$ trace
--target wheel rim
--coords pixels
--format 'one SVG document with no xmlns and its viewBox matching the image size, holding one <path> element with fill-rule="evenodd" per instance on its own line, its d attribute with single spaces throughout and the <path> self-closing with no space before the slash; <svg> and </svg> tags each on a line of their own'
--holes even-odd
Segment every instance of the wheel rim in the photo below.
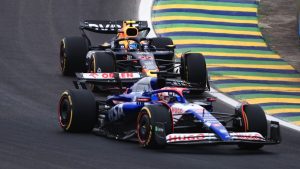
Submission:
<svg viewBox="0 0 300 169">
<path fill-rule="evenodd" d="M 59 113 L 59 120 L 60 124 L 63 128 L 67 128 L 66 127 L 69 123 L 70 119 L 70 115 L 71 107 L 70 103 L 67 97 L 63 97 L 61 100 L 60 104 Z"/>
<path fill-rule="evenodd" d="M 147 113 L 143 113 L 140 118 L 138 124 L 138 135 L 139 141 L 143 144 L 145 144 L 147 140 L 149 140 L 151 127 L 150 125 L 150 121 L 149 117 Z"/>
</svg>

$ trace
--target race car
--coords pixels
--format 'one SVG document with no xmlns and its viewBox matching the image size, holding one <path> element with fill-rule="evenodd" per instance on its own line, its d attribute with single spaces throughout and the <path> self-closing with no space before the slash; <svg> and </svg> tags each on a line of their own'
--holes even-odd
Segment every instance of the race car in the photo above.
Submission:
<svg viewBox="0 0 300 169">
<path fill-rule="evenodd" d="M 173 78 L 164 78 L 167 76 L 149 77 L 143 77 L 140 72 L 134 72 L 130 73 L 96 73 L 98 76 L 93 76 L 89 73 L 77 73 L 79 79 L 75 84 L 77 90 L 66 90 L 61 96 L 58 109 L 59 123 L 65 132 L 94 132 L 100 135 L 121 140 L 137 140 L 143 147 L 150 148 L 163 148 L 168 145 L 173 144 L 236 144 L 243 149 L 258 149 L 268 144 L 279 144 L 281 140 L 280 133 L 280 126 L 278 122 L 272 121 L 268 124 L 264 111 L 257 105 L 243 104 L 236 108 L 235 114 L 213 111 L 213 102 L 217 99 L 210 97 L 206 97 L 192 101 L 188 101 L 187 96 L 191 90 L 197 90 L 197 87 L 186 81 L 180 80 Z M 123 93 L 108 96 L 107 99 L 101 99 L 97 97 L 89 90 L 85 86 L 86 82 L 95 83 L 100 83 L 109 81 L 117 84 L 123 81 L 135 81 L 140 79 Z M 163 74 L 169 74 L 164 71 Z"/>
<path fill-rule="evenodd" d="M 197 83 L 201 85 L 204 90 L 208 85 L 208 76 L 207 76 L 205 60 L 202 54 L 198 53 L 184 53 L 181 58 L 181 62 L 174 62 L 174 50 L 175 46 L 170 38 L 165 37 L 147 38 L 150 29 L 147 24 L 147 21 L 102 21 L 88 20 L 80 23 L 80 29 L 82 32 L 82 36 L 78 37 L 66 37 L 61 40 L 60 49 L 60 62 L 61 70 L 63 75 L 73 75 L 77 72 L 97 73 L 106 72 L 140 72 L 147 76 L 154 76 L 156 75 L 149 72 L 167 71 L 172 72 L 178 67 L 180 67 L 180 71 L 181 79 L 194 83 Z M 92 45 L 90 40 L 85 31 L 107 34 L 112 34 L 117 35 L 112 40 L 106 43 L 98 45 Z M 97 91 L 100 86 L 91 85 L 92 91 Z M 129 86 L 133 84 L 128 84 Z"/>
</svg>

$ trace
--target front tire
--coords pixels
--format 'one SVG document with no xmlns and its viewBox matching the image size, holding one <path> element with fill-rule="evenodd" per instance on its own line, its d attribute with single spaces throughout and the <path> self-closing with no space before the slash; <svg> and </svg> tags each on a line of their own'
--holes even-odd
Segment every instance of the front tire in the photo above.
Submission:
<svg viewBox="0 0 300 169">
<path fill-rule="evenodd" d="M 207 72 L 206 63 L 205 59 L 203 55 L 198 53 L 185 53 L 181 59 L 181 67 L 180 71 L 181 77 L 182 79 L 192 83 L 197 83 L 198 86 L 203 89 L 202 93 L 207 88 L 208 84 L 208 76 Z"/>
<path fill-rule="evenodd" d="M 261 134 L 264 138 L 267 138 L 267 133 L 268 133 L 267 129 L 268 129 L 267 121 L 265 113 L 262 108 L 258 105 L 252 104 L 254 105 L 243 105 L 243 110 L 238 111 L 241 113 L 240 116 L 242 120 L 242 126 L 240 130 L 240 131 L 249 132 L 257 132 Z M 256 150 L 261 148 L 265 145 L 257 143 L 250 144 L 252 143 L 243 143 L 238 145 L 241 149 Z"/>
<path fill-rule="evenodd" d="M 88 51 L 88 44 L 85 38 L 81 37 L 66 37 L 61 40 L 60 45 L 60 63 L 61 71 L 64 76 L 72 76 L 77 72 L 85 72 L 86 70 L 85 63 L 86 59 L 86 55 Z"/>
<path fill-rule="evenodd" d="M 164 148 L 166 144 L 167 143 L 164 143 L 158 142 L 155 136 L 156 124 L 159 123 L 163 124 L 165 133 L 166 136 L 172 132 L 172 121 L 171 114 L 168 108 L 162 105 L 149 105 L 142 108 L 142 109 L 138 116 L 137 121 L 137 135 L 139 142 L 143 147 L 148 148 Z"/>
<path fill-rule="evenodd" d="M 157 38 L 152 38 L 151 43 L 150 45 L 155 47 L 155 50 L 158 51 L 172 51 L 168 54 L 164 55 L 155 55 L 155 59 L 158 59 L 170 61 L 170 62 L 173 61 L 174 57 L 174 49 L 172 50 L 169 49 L 165 46 L 169 45 L 173 45 L 173 42 L 171 38 L 163 37 L 155 37 Z M 168 72 L 173 72 L 173 69 L 171 68 L 175 67 L 169 63 L 167 63 L 169 66 L 166 66 L 166 70 L 170 71 Z M 165 63 L 167 62 L 158 62 L 158 65 L 162 65 L 167 64 Z"/>
<path fill-rule="evenodd" d="M 112 53 L 98 52 L 97 52 L 93 54 L 88 67 L 88 72 L 91 73 L 102 73 L 100 72 L 107 73 L 111 73 L 116 71 L 116 65 L 115 60 Z M 90 87 L 93 92 L 98 92 L 100 89 L 96 85 L 92 84 L 90 84 Z"/>
<path fill-rule="evenodd" d="M 94 97 L 91 92 L 90 92 L 86 90 L 68 90 L 64 92 L 63 92 L 60 99 L 59 104 L 58 111 L 59 123 L 63 130 L 67 132 L 90 132 L 93 128 L 96 122 L 97 116 L 96 107 L 96 103 Z"/>
</svg>

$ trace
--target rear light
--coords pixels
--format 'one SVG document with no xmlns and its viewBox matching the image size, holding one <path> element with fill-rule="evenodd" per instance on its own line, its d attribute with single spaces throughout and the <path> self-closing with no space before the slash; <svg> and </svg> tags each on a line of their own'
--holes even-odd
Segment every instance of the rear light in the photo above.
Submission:
<svg viewBox="0 0 300 169">
<path fill-rule="evenodd" d="M 217 98 L 209 97 L 211 98 L 207 98 L 207 102 L 213 102 L 217 101 Z"/>
</svg>

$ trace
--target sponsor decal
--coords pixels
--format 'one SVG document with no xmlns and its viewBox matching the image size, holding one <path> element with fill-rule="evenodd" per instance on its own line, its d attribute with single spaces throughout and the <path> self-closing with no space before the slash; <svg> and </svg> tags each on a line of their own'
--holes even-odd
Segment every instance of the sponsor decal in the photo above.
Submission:
<svg viewBox="0 0 300 169">
<path fill-rule="evenodd" d="M 205 137 L 203 133 L 198 133 L 200 134 L 176 134 L 168 135 L 167 137 L 167 141 L 170 142 L 186 141 L 196 141 L 203 140 Z"/>
<path fill-rule="evenodd" d="M 171 107 L 171 110 L 172 114 L 175 114 L 173 115 L 178 114 L 183 114 L 184 112 L 185 111 L 181 108 L 177 107 Z"/>
<path fill-rule="evenodd" d="M 88 27 L 95 30 L 108 31 L 114 31 L 118 30 L 122 28 L 122 26 L 117 24 L 109 24 L 111 23 L 103 24 L 98 24 L 90 23 L 86 23 Z"/>
<path fill-rule="evenodd" d="M 108 117 L 109 121 L 115 121 L 123 117 L 124 115 L 125 117 L 123 110 L 123 106 L 124 105 L 120 104 L 114 107 L 114 108 L 109 111 L 108 112 Z"/>
<path fill-rule="evenodd" d="M 89 76 L 91 76 L 93 78 L 97 78 L 98 76 L 98 74 L 96 73 L 90 73 Z"/>
<path fill-rule="evenodd" d="M 86 79 L 114 79 L 114 73 L 82 73 L 83 78 Z M 129 79 L 140 78 L 140 74 L 138 73 L 133 73 L 127 72 L 125 73 L 119 73 L 119 77 L 122 79 Z"/>
<path fill-rule="evenodd" d="M 181 142 L 201 141 L 212 141 L 221 140 L 213 133 L 188 133 L 184 134 L 171 134 L 167 135 L 166 139 L 168 143 Z M 257 141 L 265 141 L 264 137 L 260 134 L 255 132 L 248 132 L 246 133 L 231 133 L 229 134 L 231 135 L 226 137 L 230 137 L 234 140 L 238 140 Z"/>
<path fill-rule="evenodd" d="M 134 78 L 134 74 L 132 73 L 119 73 L 119 76 L 121 79 Z"/>
<path fill-rule="evenodd" d="M 109 79 L 114 78 L 114 74 L 112 73 L 102 73 L 101 72 L 100 77 L 104 79 Z"/>
<path fill-rule="evenodd" d="M 196 109 L 200 109 L 202 110 L 203 108 L 197 105 L 191 104 L 184 105 L 179 103 L 176 103 L 172 105 L 171 109 L 172 113 L 176 115 L 177 114 L 182 114 L 188 110 L 192 110 L 195 111 Z"/>
<path fill-rule="evenodd" d="M 182 142 L 199 141 L 216 140 L 218 140 L 214 133 L 190 133 L 188 134 L 171 134 L 167 135 L 166 139 L 168 143 L 177 142 Z"/>
<path fill-rule="evenodd" d="M 265 141 L 265 138 L 260 134 L 255 132 L 251 132 L 249 133 L 231 133 L 230 135 L 233 139 L 240 140 L 246 140 L 261 141 Z"/>
</svg>

